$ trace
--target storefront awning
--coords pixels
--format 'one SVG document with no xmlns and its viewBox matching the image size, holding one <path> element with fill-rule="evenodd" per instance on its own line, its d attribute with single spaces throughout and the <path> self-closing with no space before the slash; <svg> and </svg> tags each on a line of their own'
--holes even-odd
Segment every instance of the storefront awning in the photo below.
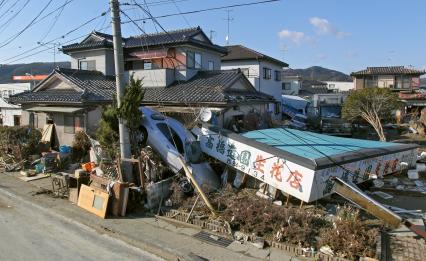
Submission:
<svg viewBox="0 0 426 261">
<path fill-rule="evenodd" d="M 33 107 L 25 110 L 28 110 L 26 111 L 43 112 L 56 112 L 71 113 L 75 113 L 79 111 L 83 110 L 83 108 L 73 107 Z"/>
</svg>

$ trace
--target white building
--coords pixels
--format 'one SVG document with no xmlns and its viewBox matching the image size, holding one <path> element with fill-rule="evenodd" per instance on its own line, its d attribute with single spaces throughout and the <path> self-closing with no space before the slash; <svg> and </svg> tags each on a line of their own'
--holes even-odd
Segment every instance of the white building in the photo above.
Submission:
<svg viewBox="0 0 426 261">
<path fill-rule="evenodd" d="M 285 95 L 298 95 L 300 90 L 302 86 L 302 78 L 299 76 L 282 76 L 282 94 Z"/>
<path fill-rule="evenodd" d="M 17 126 L 21 125 L 21 117 L 22 111 L 20 106 L 10 104 L 6 101 L 10 96 L 30 90 L 30 83 L 8 83 L 6 84 L 0 84 L 0 126 Z"/>
<path fill-rule="evenodd" d="M 221 70 L 237 69 L 241 69 L 257 91 L 265 93 L 274 97 L 276 103 L 269 105 L 269 111 L 273 112 L 272 115 L 274 119 L 281 119 L 281 99 L 283 82 L 282 77 L 283 68 L 288 67 L 288 64 L 284 62 L 256 51 L 241 45 L 235 45 L 231 46 L 227 46 L 228 54 L 222 57 Z"/>
<path fill-rule="evenodd" d="M 327 83 L 327 87 L 328 89 L 333 91 L 334 92 L 346 92 L 351 90 L 354 89 L 354 83 L 352 82 L 334 81 L 325 81 L 323 82 Z"/>
</svg>

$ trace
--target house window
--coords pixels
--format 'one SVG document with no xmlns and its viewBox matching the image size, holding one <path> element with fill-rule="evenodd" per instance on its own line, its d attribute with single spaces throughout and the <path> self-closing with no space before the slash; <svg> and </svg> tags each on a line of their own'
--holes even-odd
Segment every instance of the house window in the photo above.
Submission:
<svg viewBox="0 0 426 261">
<path fill-rule="evenodd" d="M 14 115 L 14 126 L 20 126 L 21 124 L 21 116 L 19 115 Z"/>
<path fill-rule="evenodd" d="M 264 67 L 263 70 L 263 78 L 266 79 L 271 79 L 272 77 L 272 70 L 270 68 Z"/>
<path fill-rule="evenodd" d="M 275 70 L 274 73 L 274 77 L 275 81 L 281 81 L 281 72 L 277 70 Z"/>
<path fill-rule="evenodd" d="M 277 115 L 281 113 L 281 104 L 280 102 L 276 102 L 275 104 L 274 111 L 275 115 Z"/>
<path fill-rule="evenodd" d="M 147 60 L 143 61 L 143 69 L 146 70 L 151 70 L 152 68 L 152 62 L 150 60 Z"/>
<path fill-rule="evenodd" d="M 82 116 L 69 115 L 65 115 L 64 118 L 64 132 L 70 134 L 74 134 L 77 132 L 75 131 L 83 130 L 84 128 L 84 117 Z"/>
<path fill-rule="evenodd" d="M 195 53 L 195 68 L 197 69 L 201 69 L 202 67 L 202 57 L 200 53 Z"/>
<path fill-rule="evenodd" d="M 208 70 L 210 71 L 214 70 L 214 62 L 212 61 L 208 61 Z"/>
<path fill-rule="evenodd" d="M 197 69 L 201 69 L 202 67 L 202 55 L 199 53 L 194 52 L 190 51 L 187 51 L 186 55 L 187 61 L 187 68 Z"/>
<path fill-rule="evenodd" d="M 282 85 L 282 90 L 291 90 L 291 83 L 287 83 L 283 82 Z"/>
<path fill-rule="evenodd" d="M 31 113 L 29 116 L 29 126 L 32 128 L 37 128 L 38 126 L 38 115 L 35 113 Z"/>
<path fill-rule="evenodd" d="M 80 60 L 79 63 L 79 69 L 82 70 L 96 70 L 96 61 L 92 60 Z"/>
</svg>

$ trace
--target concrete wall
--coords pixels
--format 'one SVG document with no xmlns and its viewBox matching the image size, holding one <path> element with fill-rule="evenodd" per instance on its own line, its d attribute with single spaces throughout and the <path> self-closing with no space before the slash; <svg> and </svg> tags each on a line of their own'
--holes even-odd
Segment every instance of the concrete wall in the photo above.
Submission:
<svg viewBox="0 0 426 261">
<path fill-rule="evenodd" d="M 101 72 L 107 75 L 114 75 L 114 64 L 113 51 L 109 49 L 96 49 L 98 50 L 93 50 L 79 51 L 70 53 L 71 59 L 71 69 L 79 69 L 79 61 L 82 60 L 91 61 L 95 61 L 96 70 Z"/>
</svg>

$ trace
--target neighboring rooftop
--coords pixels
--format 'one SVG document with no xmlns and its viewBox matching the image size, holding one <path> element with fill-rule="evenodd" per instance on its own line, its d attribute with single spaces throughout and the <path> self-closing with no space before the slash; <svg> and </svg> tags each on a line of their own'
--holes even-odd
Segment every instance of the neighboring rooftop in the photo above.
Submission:
<svg viewBox="0 0 426 261">
<path fill-rule="evenodd" d="M 213 44 L 200 27 L 192 27 L 194 28 L 189 28 L 157 33 L 134 36 L 123 38 L 124 47 L 125 49 L 141 47 L 169 46 L 173 46 L 183 44 L 190 44 L 205 48 L 211 49 L 224 54 L 226 53 L 226 48 Z M 79 43 L 75 43 L 61 47 L 63 52 L 67 53 L 79 50 L 103 48 L 112 48 L 112 37 L 111 35 L 95 31 Z"/>
<path fill-rule="evenodd" d="M 351 73 L 351 76 L 355 76 L 374 75 L 417 75 L 419 76 L 425 74 L 425 70 L 419 70 L 410 68 L 406 68 L 403 66 L 390 66 L 388 67 L 367 67 L 367 69 Z"/>
<path fill-rule="evenodd" d="M 274 63 L 278 64 L 283 67 L 288 67 L 289 65 L 288 64 L 284 62 L 267 55 L 261 53 L 247 47 L 240 45 L 232 45 L 230 46 L 226 46 L 227 50 L 228 50 L 228 54 L 222 57 L 222 61 L 226 61 L 247 60 L 265 60 Z"/>
<path fill-rule="evenodd" d="M 73 69 L 57 68 L 44 80 L 37 85 L 38 86 L 31 91 L 14 95 L 9 98 L 10 102 L 18 104 L 24 103 L 45 102 L 58 102 L 71 103 L 94 102 L 105 102 L 112 101 L 113 97 L 115 94 L 115 78 L 113 77 L 106 76 L 100 72 L 96 71 L 77 70 Z M 72 89 L 48 89 L 44 90 L 43 86 L 55 78 L 58 78 L 72 86 Z"/>
<path fill-rule="evenodd" d="M 216 104 L 222 104 L 257 101 L 271 101 L 272 97 L 266 94 L 257 91 L 252 87 L 248 90 L 235 90 L 230 87 L 239 80 L 247 81 L 247 85 L 251 85 L 240 70 L 228 70 L 224 71 L 199 71 L 196 76 L 185 82 L 177 82 L 167 87 L 147 87 L 144 98 L 144 104 L 174 103 L 189 104 L 199 103 Z"/>
</svg>

